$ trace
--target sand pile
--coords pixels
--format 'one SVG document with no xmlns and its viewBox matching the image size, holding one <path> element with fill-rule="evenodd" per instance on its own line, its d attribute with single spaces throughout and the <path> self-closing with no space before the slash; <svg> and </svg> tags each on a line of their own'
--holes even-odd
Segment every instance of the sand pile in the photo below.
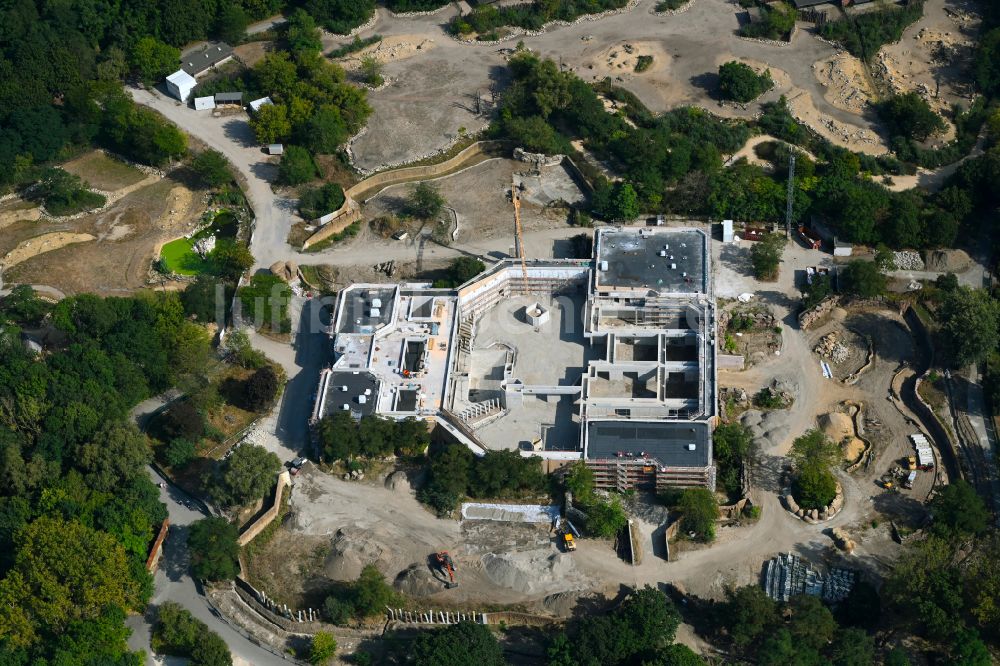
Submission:
<svg viewBox="0 0 1000 666">
<path fill-rule="evenodd" d="M 850 416 L 841 412 L 833 412 L 821 415 L 818 419 L 819 425 L 822 431 L 832 440 L 839 443 L 848 437 L 854 437 L 854 426 Z"/>
<path fill-rule="evenodd" d="M 928 271 L 961 273 L 968 269 L 972 262 L 970 257 L 965 251 L 958 249 L 951 249 L 947 250 L 942 250 L 928 251 L 925 256 L 925 266 Z"/>
<path fill-rule="evenodd" d="M 336 581 L 352 581 L 357 579 L 364 567 L 369 564 L 381 562 L 388 559 L 388 555 L 383 548 L 373 539 L 370 531 L 349 527 L 338 529 L 331 546 L 331 551 L 324 564 L 324 571 L 326 576 Z"/>
<path fill-rule="evenodd" d="M 401 470 L 398 470 L 388 475 L 384 483 L 385 488 L 392 491 L 403 494 L 407 494 L 411 492 L 411 485 L 405 472 Z"/>
<path fill-rule="evenodd" d="M 553 554 L 549 551 L 538 550 L 514 553 L 487 553 L 481 559 L 485 573 L 494 584 L 526 594 L 537 594 L 555 583 L 564 583 L 566 579 L 577 574 L 576 566 L 571 556 L 565 553 L 557 553 Z"/>
<path fill-rule="evenodd" d="M 401 593 L 410 597 L 424 597 L 432 595 L 446 589 L 442 580 L 437 579 L 427 566 L 415 562 L 399 574 L 394 582 L 394 587 Z"/>
<path fill-rule="evenodd" d="M 775 448 L 783 442 L 789 435 L 791 431 L 788 422 L 790 415 L 790 410 L 775 410 L 764 413 L 757 410 L 749 410 L 741 416 L 740 421 L 748 428 L 759 442 L 764 450 Z"/>
</svg>

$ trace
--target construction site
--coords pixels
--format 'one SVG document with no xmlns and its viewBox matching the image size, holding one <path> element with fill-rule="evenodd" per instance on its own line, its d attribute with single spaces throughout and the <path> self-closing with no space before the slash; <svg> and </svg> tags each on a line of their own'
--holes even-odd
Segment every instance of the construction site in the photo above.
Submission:
<svg viewBox="0 0 1000 666">
<path fill-rule="evenodd" d="M 716 405 L 715 312 L 710 275 L 710 238 L 703 230 L 691 228 L 611 227 L 596 230 L 593 258 L 532 260 L 520 256 L 501 260 L 456 289 L 436 289 L 427 284 L 355 284 L 340 293 L 333 330 L 334 364 L 323 372 L 313 412 L 314 421 L 341 409 L 358 418 L 371 413 L 397 418 L 426 417 L 480 456 L 487 450 L 516 449 L 523 455 L 540 457 L 549 471 L 581 457 L 594 470 L 597 487 L 622 490 L 671 486 L 716 486 L 710 435 Z"/>
</svg>

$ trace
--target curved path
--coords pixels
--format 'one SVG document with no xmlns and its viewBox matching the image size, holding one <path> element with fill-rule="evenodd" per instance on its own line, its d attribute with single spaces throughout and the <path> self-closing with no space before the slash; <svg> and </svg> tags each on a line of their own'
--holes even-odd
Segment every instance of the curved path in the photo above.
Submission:
<svg viewBox="0 0 1000 666">
<path fill-rule="evenodd" d="M 132 631 L 128 643 L 131 650 L 144 650 L 153 663 L 175 663 L 173 659 L 160 661 L 153 659 L 150 647 L 151 623 L 155 606 L 171 600 L 185 608 L 223 638 L 231 650 L 236 666 L 269 666 L 288 665 L 288 661 L 256 645 L 214 614 L 189 572 L 189 556 L 186 543 L 189 526 L 208 515 L 197 501 L 178 488 L 168 483 L 160 492 L 160 499 L 166 505 L 171 525 L 164 546 L 163 555 L 154 579 L 154 593 L 146 614 L 129 616 L 126 623 Z M 175 395 L 165 394 L 141 403 L 132 412 L 133 417 L 140 426 L 154 413 L 175 399 Z M 153 482 L 159 484 L 167 481 L 149 466 L 148 472 Z"/>
</svg>

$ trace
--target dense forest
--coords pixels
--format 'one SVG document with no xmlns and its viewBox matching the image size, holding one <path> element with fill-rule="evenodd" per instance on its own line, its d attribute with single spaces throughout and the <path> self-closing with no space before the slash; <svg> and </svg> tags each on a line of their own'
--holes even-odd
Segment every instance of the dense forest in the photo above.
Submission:
<svg viewBox="0 0 1000 666">
<path fill-rule="evenodd" d="M 130 408 L 203 366 L 210 352 L 210 339 L 202 327 L 188 320 L 177 295 L 145 294 L 131 298 L 72 297 L 52 306 L 38 299 L 29 288 L 20 288 L 0 300 L 0 608 L 0 664 L 139 664 L 125 649 L 124 613 L 142 609 L 152 593 L 152 580 L 143 567 L 154 532 L 167 513 L 144 467 L 152 458 L 148 440 L 128 419 Z M 39 357 L 22 344 L 21 330 L 44 331 L 48 349 Z"/>
</svg>

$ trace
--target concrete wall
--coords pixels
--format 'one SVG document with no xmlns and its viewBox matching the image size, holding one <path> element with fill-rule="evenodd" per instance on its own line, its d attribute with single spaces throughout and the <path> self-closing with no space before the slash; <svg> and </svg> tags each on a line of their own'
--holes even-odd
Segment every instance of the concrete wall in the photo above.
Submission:
<svg viewBox="0 0 1000 666">
<path fill-rule="evenodd" d="M 441 177 L 460 168 L 491 157 L 501 156 L 511 149 L 512 145 L 504 141 L 480 141 L 468 147 L 449 159 L 438 164 L 400 168 L 378 173 L 356 184 L 345 192 L 346 196 L 362 203 L 387 187 L 396 184 Z"/>
<path fill-rule="evenodd" d="M 355 222 L 361 219 L 360 209 L 352 206 L 352 200 L 348 199 L 339 211 L 324 217 L 328 217 L 331 221 L 327 223 L 306 240 L 303 244 L 302 249 L 304 250 L 342 231 Z"/>
<path fill-rule="evenodd" d="M 157 568 L 164 541 L 169 529 L 169 519 L 165 519 L 162 524 L 147 559 L 146 568 L 149 573 L 153 573 Z"/>
<path fill-rule="evenodd" d="M 291 485 L 291 478 L 289 473 L 286 469 L 278 475 L 277 482 L 273 502 L 270 508 L 240 534 L 237 540 L 240 546 L 244 546 L 251 541 L 273 521 L 277 516 L 281 508 L 282 499 L 285 487 Z"/>
</svg>

